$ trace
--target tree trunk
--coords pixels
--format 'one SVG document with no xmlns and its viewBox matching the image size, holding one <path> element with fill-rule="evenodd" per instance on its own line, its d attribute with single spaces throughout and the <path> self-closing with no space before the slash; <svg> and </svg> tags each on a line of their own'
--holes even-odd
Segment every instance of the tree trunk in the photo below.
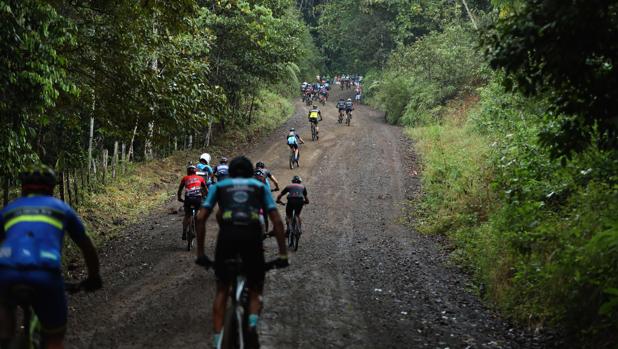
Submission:
<svg viewBox="0 0 618 349">
<path fill-rule="evenodd" d="M 66 182 L 65 185 L 66 190 L 68 195 L 70 205 L 73 205 L 73 197 L 71 189 L 70 177 L 70 171 L 67 171 L 66 174 L 63 170 L 63 177 L 64 177 Z"/>
<path fill-rule="evenodd" d="M 462 4 L 463 3 L 470 20 L 475 30 L 478 30 L 478 27 L 473 15 L 472 14 L 469 8 L 466 0 L 462 0 Z"/>
<path fill-rule="evenodd" d="M 105 186 L 105 184 L 106 182 L 108 162 L 108 151 L 107 149 L 103 149 L 102 154 L 102 160 L 101 164 L 102 170 L 102 181 Z"/>
<path fill-rule="evenodd" d="M 91 117 L 90 120 L 89 136 L 88 151 L 88 176 L 90 173 L 91 168 L 90 165 L 92 157 L 93 136 L 94 130 L 94 117 Z M 94 102 L 93 100 L 93 113 L 94 111 Z"/>
<path fill-rule="evenodd" d="M 59 186 L 59 191 L 60 199 L 63 201 L 65 201 L 65 192 L 64 177 L 64 173 L 62 170 L 60 173 L 60 177 L 58 182 Z"/>
<path fill-rule="evenodd" d="M 114 144 L 114 148 L 112 160 L 112 178 L 116 178 L 116 173 L 118 165 L 118 141 L 115 141 Z"/>
<path fill-rule="evenodd" d="M 9 200 L 9 179 L 8 177 L 4 177 L 3 180 L 3 206 L 5 206 L 8 204 Z"/>
<path fill-rule="evenodd" d="M 145 160 L 152 160 L 153 158 L 152 138 L 154 133 L 154 121 L 152 121 L 148 123 L 148 131 L 147 136 L 145 140 L 144 147 L 144 156 Z"/>
<path fill-rule="evenodd" d="M 73 175 L 74 179 L 73 184 L 73 189 L 75 200 L 75 204 L 76 206 L 79 205 L 79 200 L 78 181 L 78 171 L 76 170 L 74 170 Z"/>
<path fill-rule="evenodd" d="M 177 136 L 174 136 L 174 151 L 177 151 L 178 149 L 178 147 Z"/>
<path fill-rule="evenodd" d="M 189 135 L 188 142 L 188 148 L 189 150 L 192 149 L 193 143 L 193 135 Z"/>
<path fill-rule="evenodd" d="M 122 173 L 125 173 L 126 171 L 126 144 L 123 142 L 121 146 L 121 169 Z"/>
<path fill-rule="evenodd" d="M 127 156 L 127 161 L 131 161 L 134 151 L 134 142 L 136 135 L 139 120 L 138 118 L 134 127 L 131 139 Z"/>
</svg>

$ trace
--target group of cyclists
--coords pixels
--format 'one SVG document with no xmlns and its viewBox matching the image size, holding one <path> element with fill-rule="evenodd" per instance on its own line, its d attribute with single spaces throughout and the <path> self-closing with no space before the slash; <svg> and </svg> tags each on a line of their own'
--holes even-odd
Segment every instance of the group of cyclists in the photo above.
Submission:
<svg viewBox="0 0 618 349">
<path fill-rule="evenodd" d="M 266 232 L 259 215 L 266 216 L 274 229 L 269 233 L 277 239 L 279 257 L 276 262 L 277 267 L 288 267 L 285 233 L 283 222 L 275 205 L 287 196 L 285 220 L 287 228 L 293 215 L 300 216 L 303 206 L 309 203 L 307 189 L 299 175 L 293 176 L 290 182 L 273 201 L 271 193 L 280 189 L 279 183 L 261 160 L 254 165 L 243 155 L 230 160 L 222 156 L 217 164 L 212 167 L 210 154 L 203 153 L 196 165 L 189 164 L 178 188 L 177 198 L 184 203 L 182 239 L 186 239 L 187 229 L 193 210 L 197 210 L 196 225 L 197 235 L 196 264 L 215 268 L 217 294 L 213 306 L 213 320 L 215 348 L 220 344 L 225 306 L 230 290 L 230 275 L 224 264 L 225 260 L 240 255 L 245 263 L 249 294 L 249 318 L 248 329 L 256 341 L 247 347 L 257 347 L 257 333 L 265 271 L 263 241 Z M 22 195 L 0 211 L 0 348 L 7 348 L 16 330 L 16 306 L 14 291 L 25 287 L 32 291 L 31 305 L 40 322 L 47 348 L 63 348 L 64 336 L 67 319 L 67 302 L 62 274 L 62 253 L 64 233 L 68 234 L 81 250 L 86 263 L 88 277 L 79 286 L 86 291 L 93 291 L 102 287 L 97 253 L 77 213 L 67 204 L 53 196 L 57 180 L 53 171 L 42 164 L 21 173 L 20 178 Z M 215 216 L 220 230 L 217 236 L 214 262 L 205 255 L 205 224 L 218 205 Z M 286 137 L 287 145 L 299 156 L 298 144 L 305 143 L 293 127 Z M 309 122 L 316 125 L 323 119 L 320 109 L 314 104 L 308 114 Z M 339 112 L 351 113 L 354 104 L 351 99 L 340 99 L 337 104 Z M 307 83 L 306 90 L 328 91 L 330 80 L 316 86 Z"/>
<path fill-rule="evenodd" d="M 300 91 L 304 102 L 308 105 L 317 100 L 324 106 L 327 101 L 329 96 L 330 88 L 330 82 L 326 80 L 321 81 L 310 84 L 304 81 L 301 85 Z"/>
</svg>

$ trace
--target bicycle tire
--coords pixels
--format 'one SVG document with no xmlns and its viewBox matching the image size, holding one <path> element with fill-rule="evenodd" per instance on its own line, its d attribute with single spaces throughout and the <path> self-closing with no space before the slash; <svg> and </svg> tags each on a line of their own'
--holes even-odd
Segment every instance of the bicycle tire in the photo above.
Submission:
<svg viewBox="0 0 618 349">
<path fill-rule="evenodd" d="M 191 219 L 189 229 L 187 235 L 187 251 L 191 251 L 193 244 L 193 240 L 194 240 L 196 236 L 195 225 L 195 216 L 193 215 Z"/>
<path fill-rule="evenodd" d="M 317 135 L 317 131 L 314 123 L 312 123 L 311 127 L 312 137 L 312 141 L 316 141 Z"/>
<path fill-rule="evenodd" d="M 288 247 L 292 247 L 294 245 L 294 241 L 295 229 L 294 222 L 295 216 L 293 216 L 291 221 L 288 226 L 288 233 L 289 231 L 288 238 Z"/>
<path fill-rule="evenodd" d="M 349 114 L 348 115 L 346 119 L 346 125 L 349 126 L 350 126 L 351 118 L 351 113 Z"/>
<path fill-rule="evenodd" d="M 236 315 L 232 305 L 226 309 L 224 317 L 224 324 L 223 331 L 220 349 L 230 349 L 239 348 L 240 346 L 238 335 L 238 324 L 236 320 Z"/>
<path fill-rule="evenodd" d="M 294 216 L 295 226 L 294 232 L 295 238 L 294 236 L 293 250 L 296 252 L 298 250 L 298 246 L 301 233 L 301 225 L 299 221 L 297 216 Z"/>
</svg>

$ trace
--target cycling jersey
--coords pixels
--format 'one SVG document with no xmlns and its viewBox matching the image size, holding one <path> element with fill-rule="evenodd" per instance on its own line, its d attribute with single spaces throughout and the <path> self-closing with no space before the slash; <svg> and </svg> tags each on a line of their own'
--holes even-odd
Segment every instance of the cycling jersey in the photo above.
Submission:
<svg viewBox="0 0 618 349">
<path fill-rule="evenodd" d="M 345 101 L 340 101 L 337 103 L 337 107 L 340 111 L 341 110 L 345 109 L 346 105 Z"/>
<path fill-rule="evenodd" d="M 203 172 L 204 173 L 203 177 L 206 182 L 207 186 L 211 185 L 212 183 L 212 178 L 213 170 L 211 166 L 207 164 L 199 163 L 196 166 L 199 172 Z"/>
<path fill-rule="evenodd" d="M 203 177 L 196 175 L 188 175 L 183 177 L 181 181 L 181 185 L 184 185 L 184 191 L 185 199 L 190 198 L 198 198 L 202 197 L 202 186 L 206 187 L 206 182 Z"/>
<path fill-rule="evenodd" d="M 307 191 L 304 185 L 295 183 L 294 183 L 285 187 L 281 193 L 282 196 L 286 194 L 288 195 L 287 197 L 288 201 L 304 201 L 307 195 Z"/>
<path fill-rule="evenodd" d="M 263 169 L 256 169 L 254 173 L 254 178 L 264 184 L 269 192 L 270 192 L 270 185 L 269 180 L 272 176 L 271 172 L 267 169 L 261 168 Z"/>
<path fill-rule="evenodd" d="M 317 120 L 320 114 L 320 110 L 318 109 L 312 109 L 309 113 L 309 118 L 311 119 L 315 119 Z"/>
<path fill-rule="evenodd" d="M 290 145 L 298 145 L 299 140 L 298 135 L 292 133 L 287 136 L 287 144 Z"/>
<path fill-rule="evenodd" d="M 353 102 L 349 101 L 346 101 L 345 105 L 346 111 L 352 111 L 353 109 Z"/>
<path fill-rule="evenodd" d="M 219 182 L 229 177 L 229 166 L 226 164 L 221 164 L 217 166 L 216 166 L 214 170 L 214 173 L 216 177 L 218 182 Z"/>
<path fill-rule="evenodd" d="M 35 195 L 16 199 L 0 211 L 0 237 L 2 241 L 0 248 L 0 267 L 20 269 L 49 270 L 60 271 L 64 235 L 66 231 L 77 244 L 87 238 L 83 224 L 72 208 L 62 201 L 50 196 L 40 196 Z"/>
<path fill-rule="evenodd" d="M 259 220 L 259 211 L 262 209 L 267 212 L 277 209 L 271 195 L 265 184 L 254 178 L 228 178 L 214 185 L 208 194 L 207 199 L 203 202 L 202 207 L 212 210 L 215 204 L 218 204 L 222 214 L 221 231 L 223 234 L 227 231 L 260 232 L 261 228 Z"/>
</svg>

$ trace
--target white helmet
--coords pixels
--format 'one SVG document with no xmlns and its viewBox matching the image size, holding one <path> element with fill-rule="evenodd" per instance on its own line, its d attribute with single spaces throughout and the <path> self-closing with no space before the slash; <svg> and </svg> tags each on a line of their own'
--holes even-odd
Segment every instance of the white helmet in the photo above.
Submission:
<svg viewBox="0 0 618 349">
<path fill-rule="evenodd" d="M 209 164 L 211 160 L 211 156 L 207 153 L 203 153 L 202 155 L 201 153 L 200 160 L 204 160 L 207 164 Z"/>
</svg>

